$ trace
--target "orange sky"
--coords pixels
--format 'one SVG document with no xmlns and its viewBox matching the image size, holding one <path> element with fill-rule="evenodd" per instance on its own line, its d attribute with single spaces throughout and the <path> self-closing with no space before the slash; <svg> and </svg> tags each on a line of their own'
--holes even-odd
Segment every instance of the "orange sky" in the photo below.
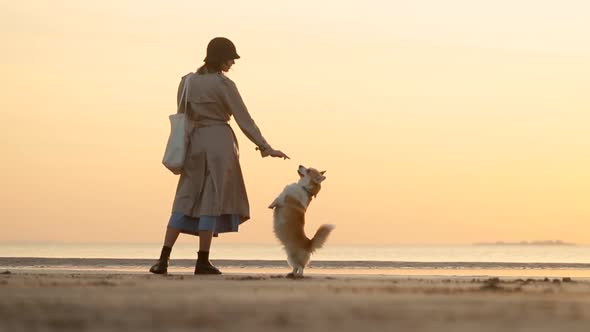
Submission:
<svg viewBox="0 0 590 332">
<path fill-rule="evenodd" d="M 225 35 L 234 41 L 242 57 L 228 75 L 237 83 L 252 114 L 269 143 L 291 155 L 292 161 L 262 159 L 234 124 L 240 142 L 242 165 L 250 198 L 252 218 L 238 233 L 220 237 L 225 243 L 274 243 L 268 205 L 286 184 L 296 180 L 297 164 L 327 169 L 325 186 L 308 211 L 308 233 L 325 221 L 338 225 L 331 242 L 354 244 L 434 244 L 557 239 L 590 244 L 590 35 L 590 4 L 584 1 L 454 1 L 347 1 L 229 1 L 218 3 L 113 0 L 97 2 L 61 1 L 22 1 L 0 3 L 0 108 L 4 117 L 0 128 L 0 151 L 3 159 L 0 175 L 0 241 L 121 242 L 160 242 L 169 214 L 177 179 L 160 164 L 169 128 L 167 115 L 175 111 L 175 95 L 179 78 L 201 64 L 209 38 Z"/>
</svg>

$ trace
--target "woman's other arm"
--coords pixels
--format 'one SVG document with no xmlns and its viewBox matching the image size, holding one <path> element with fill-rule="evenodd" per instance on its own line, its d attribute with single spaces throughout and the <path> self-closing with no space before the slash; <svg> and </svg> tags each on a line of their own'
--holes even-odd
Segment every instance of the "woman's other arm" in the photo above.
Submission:
<svg viewBox="0 0 590 332">
<path fill-rule="evenodd" d="M 234 117 L 238 125 L 242 131 L 253 143 L 257 145 L 257 150 L 261 151 L 261 156 L 264 157 L 268 156 L 288 159 L 289 157 L 281 151 L 273 149 L 261 134 L 260 130 L 250 115 L 246 106 L 234 82 L 226 78 L 225 81 L 226 86 L 224 100 Z"/>
</svg>

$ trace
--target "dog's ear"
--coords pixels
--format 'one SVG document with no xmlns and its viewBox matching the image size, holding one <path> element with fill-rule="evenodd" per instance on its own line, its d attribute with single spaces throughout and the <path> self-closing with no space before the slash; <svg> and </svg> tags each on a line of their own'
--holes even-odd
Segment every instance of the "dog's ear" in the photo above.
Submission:
<svg viewBox="0 0 590 332">
<path fill-rule="evenodd" d="M 321 171 L 320 174 L 323 175 L 327 172 L 325 171 Z"/>
<path fill-rule="evenodd" d="M 304 166 L 300 165 L 299 166 L 297 171 L 300 177 L 302 177 L 306 175 L 308 171 Z"/>
<path fill-rule="evenodd" d="M 319 184 L 325 180 L 326 178 L 326 177 L 322 175 L 322 176 L 317 177 L 311 180 L 314 182 L 318 184 Z"/>
<path fill-rule="evenodd" d="M 268 207 L 269 209 L 273 209 L 277 207 L 279 205 L 278 202 L 279 198 L 277 197 Z"/>
</svg>

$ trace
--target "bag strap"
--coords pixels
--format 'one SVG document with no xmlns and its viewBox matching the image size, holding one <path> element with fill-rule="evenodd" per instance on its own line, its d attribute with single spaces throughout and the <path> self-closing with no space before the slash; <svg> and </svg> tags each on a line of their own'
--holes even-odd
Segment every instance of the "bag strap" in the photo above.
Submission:
<svg viewBox="0 0 590 332">
<path fill-rule="evenodd" d="M 186 113 L 187 109 L 188 99 L 188 89 L 190 81 L 189 81 L 192 76 L 193 73 L 189 73 L 186 77 L 184 81 L 183 88 L 177 110 L 178 113 L 182 113 Z M 184 111 L 182 112 L 180 107 L 183 100 L 184 98 Z"/>
</svg>

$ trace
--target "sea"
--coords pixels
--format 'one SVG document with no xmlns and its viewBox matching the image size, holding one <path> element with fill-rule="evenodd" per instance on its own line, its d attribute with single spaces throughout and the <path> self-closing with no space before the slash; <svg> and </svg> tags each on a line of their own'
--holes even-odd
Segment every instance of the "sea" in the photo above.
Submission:
<svg viewBox="0 0 590 332">
<path fill-rule="evenodd" d="M 421 276 L 452 276 L 479 277 L 494 276 L 563 278 L 567 277 L 590 278 L 590 245 L 525 245 L 521 244 L 457 245 L 338 245 L 334 244 L 321 249 L 313 255 L 312 261 L 306 271 L 312 274 L 402 275 Z M 143 273 L 158 259 L 161 244 L 114 243 L 107 244 L 21 243 L 1 243 L 0 248 L 0 271 L 71 271 L 94 272 L 111 271 L 135 273 Z M 237 273 L 278 273 L 289 270 L 284 251 L 278 244 L 226 244 L 214 242 L 211 255 L 212 262 L 227 271 Z M 179 273 L 189 273 L 194 265 L 197 249 L 194 243 L 178 243 L 173 249 L 170 270 Z"/>
</svg>

